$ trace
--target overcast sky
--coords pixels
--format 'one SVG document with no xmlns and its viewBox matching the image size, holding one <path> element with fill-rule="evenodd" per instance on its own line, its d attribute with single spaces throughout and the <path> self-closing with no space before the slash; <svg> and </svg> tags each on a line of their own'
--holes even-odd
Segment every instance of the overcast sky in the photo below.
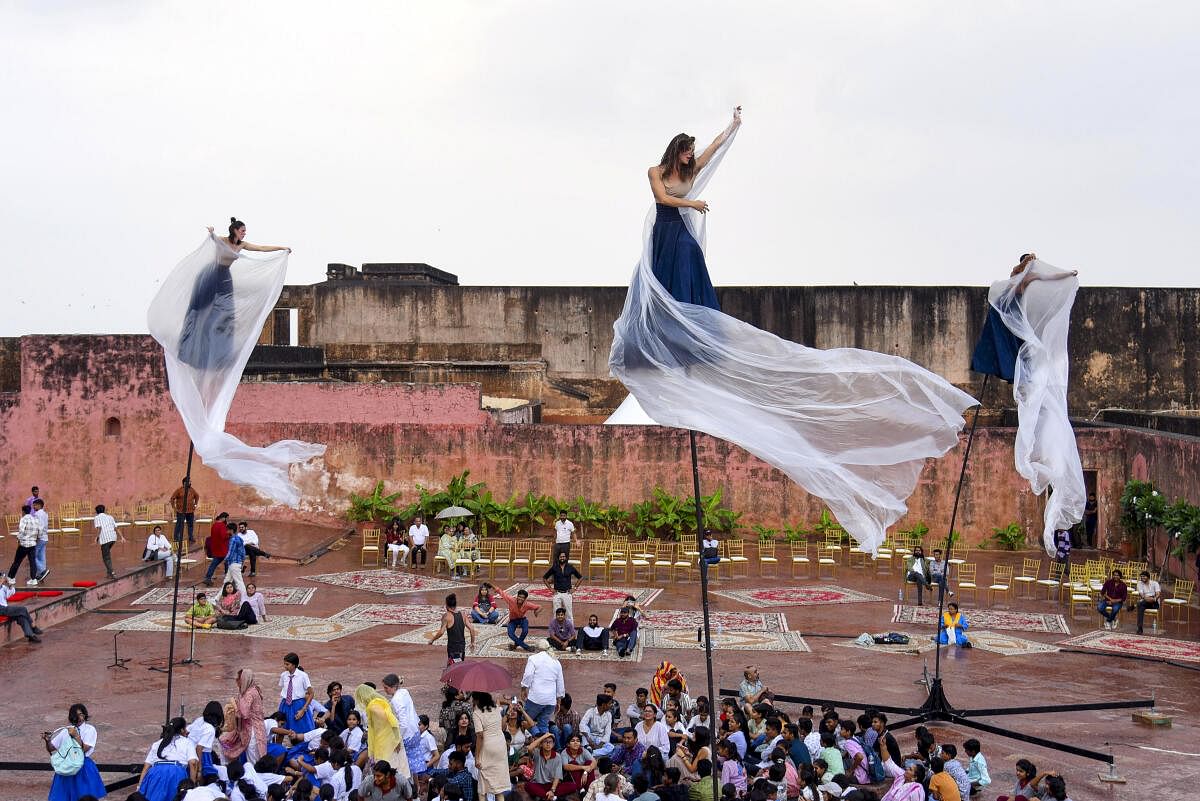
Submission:
<svg viewBox="0 0 1200 801">
<path fill-rule="evenodd" d="M 145 310 L 162 276 L 199 243 L 207 223 L 221 227 L 233 214 L 248 222 L 250 242 L 291 245 L 290 284 L 320 281 L 329 262 L 422 261 L 457 274 L 463 284 L 626 284 L 638 255 L 642 222 L 651 200 L 644 172 L 679 130 L 707 141 L 723 128 L 735 103 L 744 105 L 744 129 L 708 190 L 709 267 L 716 284 L 985 284 L 1005 274 L 1020 252 L 1032 249 L 1052 264 L 1079 268 L 1084 285 L 1194 286 L 1200 239 L 1200 97 L 1200 2 L 874 2 L 532 2 L 179 2 L 0 0 L 0 103 L 4 110 L 0 231 L 6 243 L 0 334 L 145 331 Z"/>
</svg>

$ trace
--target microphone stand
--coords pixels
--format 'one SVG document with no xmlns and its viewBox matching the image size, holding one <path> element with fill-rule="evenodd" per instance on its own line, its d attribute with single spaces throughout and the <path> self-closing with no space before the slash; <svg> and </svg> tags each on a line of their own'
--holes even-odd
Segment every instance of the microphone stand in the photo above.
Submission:
<svg viewBox="0 0 1200 801">
<path fill-rule="evenodd" d="M 183 665 L 191 665 L 202 666 L 201 662 L 195 658 L 195 639 L 196 627 L 194 623 L 189 627 L 191 628 L 189 642 L 189 652 L 188 657 L 180 661 L 178 664 Z M 195 607 L 197 591 L 195 583 L 192 587 L 192 607 Z"/>
</svg>

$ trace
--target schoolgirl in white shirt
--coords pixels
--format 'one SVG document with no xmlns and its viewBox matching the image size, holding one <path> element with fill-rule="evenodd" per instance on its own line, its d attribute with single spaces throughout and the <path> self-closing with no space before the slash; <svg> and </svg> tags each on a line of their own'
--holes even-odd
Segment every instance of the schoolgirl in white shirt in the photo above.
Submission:
<svg viewBox="0 0 1200 801">
<path fill-rule="evenodd" d="M 150 801 L 172 801 L 176 797 L 179 782 L 189 778 L 195 780 L 199 775 L 199 760 L 195 744 L 190 740 L 185 719 L 178 717 L 173 719 L 163 728 L 161 736 L 148 750 L 145 760 L 138 790 Z"/>
<path fill-rule="evenodd" d="M 364 746 L 364 737 L 365 733 L 361 725 L 360 713 L 356 710 L 352 710 L 346 715 L 347 727 L 341 734 L 345 748 L 356 758 Z"/>
<path fill-rule="evenodd" d="M 210 701 L 205 707 L 202 714 L 188 725 L 188 737 L 196 746 L 200 761 L 200 775 L 218 775 L 215 765 L 220 762 L 219 741 L 216 734 L 224 726 L 224 713 L 222 705 L 216 701 Z M 218 757 L 214 760 L 214 750 L 217 750 Z"/>
<path fill-rule="evenodd" d="M 279 710 L 287 715 L 286 726 L 299 735 L 314 729 L 313 715 L 310 706 L 315 696 L 312 685 L 307 673 L 300 668 L 298 654 L 288 653 L 283 660 L 285 669 L 280 675 L 279 685 L 280 693 L 280 703 Z"/>
<path fill-rule="evenodd" d="M 359 789 L 362 779 L 362 770 L 354 764 L 347 750 L 339 750 L 329 757 L 332 768 L 332 774 L 326 782 L 334 790 L 334 801 L 349 801 L 350 793 Z"/>
<path fill-rule="evenodd" d="M 84 763 L 78 772 L 70 776 L 55 774 L 49 794 L 50 801 L 73 801 L 85 795 L 104 797 L 104 783 L 92 758 L 97 740 L 97 731 L 88 721 L 89 715 L 85 705 L 77 703 L 71 706 L 68 713 L 68 725 L 51 734 L 47 732 L 43 736 L 48 753 L 59 752 L 71 738 L 83 749 Z"/>
</svg>

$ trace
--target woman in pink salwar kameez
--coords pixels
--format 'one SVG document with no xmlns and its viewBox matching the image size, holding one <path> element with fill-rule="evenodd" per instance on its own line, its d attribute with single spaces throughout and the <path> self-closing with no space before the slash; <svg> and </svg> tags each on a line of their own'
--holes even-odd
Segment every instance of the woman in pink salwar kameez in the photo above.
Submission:
<svg viewBox="0 0 1200 801">
<path fill-rule="evenodd" d="M 925 776 L 925 767 L 920 764 L 914 764 L 903 770 L 890 761 L 885 763 L 885 770 L 895 778 L 890 790 L 881 797 L 880 801 L 925 801 L 926 795 L 922 782 Z"/>
<path fill-rule="evenodd" d="M 233 729 L 219 737 L 225 760 L 235 759 L 245 752 L 248 760 L 252 763 L 266 753 L 262 692 L 251 669 L 243 668 L 237 673 L 237 686 L 238 694 L 234 701 L 236 712 Z"/>
</svg>

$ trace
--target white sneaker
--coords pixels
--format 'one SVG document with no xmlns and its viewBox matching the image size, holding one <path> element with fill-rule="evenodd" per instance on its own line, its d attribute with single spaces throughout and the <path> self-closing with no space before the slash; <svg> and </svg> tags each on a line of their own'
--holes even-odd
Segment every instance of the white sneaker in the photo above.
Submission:
<svg viewBox="0 0 1200 801">
<path fill-rule="evenodd" d="M 37 579 L 30 579 L 26 581 L 26 586 L 37 586 L 39 583 Z"/>
</svg>

